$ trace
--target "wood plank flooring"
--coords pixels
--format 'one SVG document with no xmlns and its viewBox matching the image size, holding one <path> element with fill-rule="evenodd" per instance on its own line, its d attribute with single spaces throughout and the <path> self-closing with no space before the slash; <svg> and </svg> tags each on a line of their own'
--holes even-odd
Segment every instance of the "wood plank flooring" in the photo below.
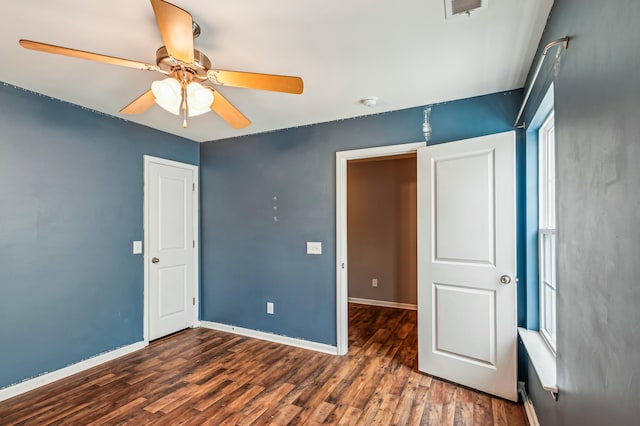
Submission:
<svg viewBox="0 0 640 426">
<path fill-rule="evenodd" d="M 169 425 L 232 425 L 285 424 L 311 425 L 322 424 L 347 425 L 526 425 L 522 406 L 480 393 L 419 373 L 416 368 L 416 311 L 349 304 L 349 355 L 338 357 L 206 329 L 191 329 L 152 343 L 145 349 L 0 403 L 0 425 L 96 424 Z"/>
</svg>

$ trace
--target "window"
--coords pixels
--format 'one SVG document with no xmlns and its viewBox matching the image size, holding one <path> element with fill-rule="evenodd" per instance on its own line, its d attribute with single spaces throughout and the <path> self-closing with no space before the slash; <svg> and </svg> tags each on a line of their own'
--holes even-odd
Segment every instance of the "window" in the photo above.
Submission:
<svg viewBox="0 0 640 426">
<path fill-rule="evenodd" d="M 540 312 L 540 332 L 547 343 L 555 353 L 556 347 L 556 297 L 557 293 L 556 280 L 556 227 L 555 176 L 555 150 L 554 115 L 553 110 L 538 130 L 539 155 L 538 159 L 539 193 L 539 262 Z"/>
</svg>

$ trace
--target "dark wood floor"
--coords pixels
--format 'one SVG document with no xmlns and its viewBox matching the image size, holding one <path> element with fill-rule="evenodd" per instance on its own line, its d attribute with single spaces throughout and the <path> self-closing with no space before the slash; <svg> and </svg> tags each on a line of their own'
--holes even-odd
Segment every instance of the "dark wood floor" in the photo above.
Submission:
<svg viewBox="0 0 640 426">
<path fill-rule="evenodd" d="M 416 311 L 356 305 L 349 305 L 349 353 L 343 358 L 206 329 L 191 329 L 153 343 L 145 349 L 0 403 L 0 425 L 31 424 L 37 425 L 58 424 L 84 425 L 89 424 L 166 424 L 171 425 L 186 424 L 235 425 L 264 424 L 429 425 L 522 425 L 526 424 L 521 406 L 445 382 L 416 372 Z"/>
</svg>

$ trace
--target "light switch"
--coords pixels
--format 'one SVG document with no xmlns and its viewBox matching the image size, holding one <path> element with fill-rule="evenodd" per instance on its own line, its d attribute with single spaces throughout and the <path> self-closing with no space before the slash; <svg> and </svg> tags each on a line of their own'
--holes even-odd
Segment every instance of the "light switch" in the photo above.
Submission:
<svg viewBox="0 0 640 426">
<path fill-rule="evenodd" d="M 307 254 L 322 254 L 322 243 L 320 242 L 307 242 Z"/>
<path fill-rule="evenodd" d="M 133 254 L 142 254 L 142 241 L 133 241 Z"/>
</svg>

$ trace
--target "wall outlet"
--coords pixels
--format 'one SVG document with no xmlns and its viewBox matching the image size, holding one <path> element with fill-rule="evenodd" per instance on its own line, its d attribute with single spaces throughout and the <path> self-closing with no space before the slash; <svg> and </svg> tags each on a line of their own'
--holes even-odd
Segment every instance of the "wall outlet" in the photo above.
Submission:
<svg viewBox="0 0 640 426">
<path fill-rule="evenodd" d="M 272 302 L 267 302 L 267 314 L 274 314 L 274 303 Z"/>
<path fill-rule="evenodd" d="M 372 287 L 378 287 L 378 280 L 377 278 L 373 278 L 371 283 L 372 285 Z"/>
</svg>

